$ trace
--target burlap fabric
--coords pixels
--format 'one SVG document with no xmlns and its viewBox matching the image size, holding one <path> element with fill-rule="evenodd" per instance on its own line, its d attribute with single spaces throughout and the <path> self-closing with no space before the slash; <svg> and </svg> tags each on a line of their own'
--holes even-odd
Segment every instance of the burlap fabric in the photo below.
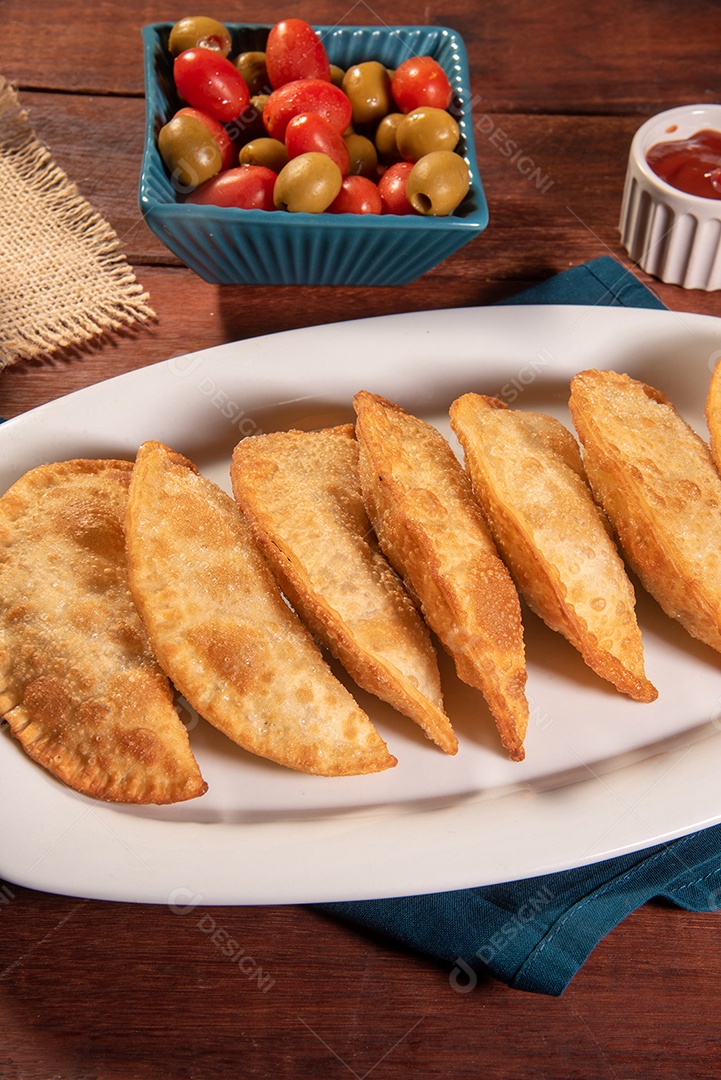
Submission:
<svg viewBox="0 0 721 1080">
<path fill-rule="evenodd" d="M 120 249 L 117 235 L 106 221 L 82 198 L 76 187 L 54 162 L 51 153 L 38 141 L 13 90 L 0 75 L 0 367 L 87 341 L 100 333 L 152 317 L 154 312 Z"/>
</svg>

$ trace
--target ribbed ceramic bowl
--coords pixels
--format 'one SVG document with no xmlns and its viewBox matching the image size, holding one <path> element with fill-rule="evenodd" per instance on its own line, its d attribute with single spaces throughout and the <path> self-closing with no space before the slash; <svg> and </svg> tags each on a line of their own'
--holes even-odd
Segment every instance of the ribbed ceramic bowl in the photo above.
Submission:
<svg viewBox="0 0 721 1080">
<path fill-rule="evenodd" d="M 455 31 L 441 27 L 317 27 L 332 63 L 344 68 L 372 58 L 393 69 L 411 55 L 431 55 L 444 67 L 454 91 L 453 111 L 462 132 L 458 149 L 469 165 L 472 185 L 464 202 L 449 217 L 307 214 L 186 205 L 174 190 L 157 148 L 157 133 L 179 107 L 173 83 L 172 62 L 167 46 L 171 23 L 158 23 L 143 27 L 147 113 L 144 151 L 139 191 L 140 208 L 148 225 L 170 250 L 204 279 L 216 284 L 403 285 L 415 279 L 483 232 L 488 222 L 488 210 L 477 166 L 471 119 L 470 88 L 465 46 Z M 264 49 L 269 26 L 228 24 L 234 40 L 232 53 Z"/>
<path fill-rule="evenodd" d="M 703 129 L 721 130 L 721 104 L 699 104 L 678 107 L 658 114 L 645 122 L 634 135 L 629 155 L 619 227 L 622 242 L 631 257 L 645 271 L 662 281 L 689 289 L 717 290 L 721 288 L 721 200 L 695 196 L 678 190 L 659 177 L 647 163 L 646 154 L 657 143 L 688 138 Z"/>
</svg>

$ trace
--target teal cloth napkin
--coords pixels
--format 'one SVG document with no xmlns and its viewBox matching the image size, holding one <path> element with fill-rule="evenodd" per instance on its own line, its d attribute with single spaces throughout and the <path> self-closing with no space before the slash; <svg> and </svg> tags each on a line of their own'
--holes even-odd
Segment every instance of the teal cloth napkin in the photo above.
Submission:
<svg viewBox="0 0 721 1080">
<path fill-rule="evenodd" d="M 598 942 L 628 914 L 651 898 L 661 897 L 692 911 L 716 911 L 721 905 L 721 824 L 665 844 L 577 869 L 497 885 L 402 898 L 314 905 L 315 909 L 384 935 L 450 966 L 450 983 L 460 993 L 472 991 L 482 973 L 489 973 L 514 988 L 560 996 Z M 612 258 L 605 256 L 567 271 L 512 298 L 504 303 L 597 305 L 663 308 L 663 304 L 633 275 Z"/>
</svg>

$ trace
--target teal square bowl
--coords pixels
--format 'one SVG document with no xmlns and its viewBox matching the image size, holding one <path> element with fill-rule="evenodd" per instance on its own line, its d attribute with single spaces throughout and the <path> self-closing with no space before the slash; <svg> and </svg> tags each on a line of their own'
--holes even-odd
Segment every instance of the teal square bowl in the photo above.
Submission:
<svg viewBox="0 0 721 1080">
<path fill-rule="evenodd" d="M 156 23 L 143 27 L 146 95 L 146 129 L 139 193 L 140 208 L 149 227 L 177 257 L 207 281 L 215 284 L 388 286 L 408 284 L 480 234 L 488 224 L 488 210 L 476 161 L 471 114 L 470 85 L 465 45 L 453 29 L 429 26 L 372 27 L 316 26 L 332 63 L 344 68 L 373 58 L 392 70 L 412 54 L 433 56 L 448 74 L 454 93 L 453 114 L 459 124 L 461 137 L 458 149 L 469 165 L 472 182 L 463 203 L 448 217 L 290 213 L 183 204 L 176 194 L 157 148 L 157 133 L 179 107 L 172 76 L 172 60 L 167 47 L 172 23 Z M 232 56 L 247 50 L 263 50 L 270 26 L 227 24 L 233 39 Z"/>
</svg>

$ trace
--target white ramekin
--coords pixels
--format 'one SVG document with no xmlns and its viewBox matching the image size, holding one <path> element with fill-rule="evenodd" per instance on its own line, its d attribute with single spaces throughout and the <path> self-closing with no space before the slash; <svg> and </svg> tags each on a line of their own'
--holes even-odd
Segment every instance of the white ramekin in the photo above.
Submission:
<svg viewBox="0 0 721 1080">
<path fill-rule="evenodd" d="M 635 134 L 629 156 L 619 227 L 623 244 L 632 259 L 646 272 L 664 282 L 688 289 L 716 290 L 721 288 L 721 200 L 698 197 L 677 190 L 655 174 L 646 161 L 646 153 L 654 144 L 672 139 L 684 139 L 703 129 L 721 130 L 721 104 L 679 106 L 650 118 Z"/>
</svg>

